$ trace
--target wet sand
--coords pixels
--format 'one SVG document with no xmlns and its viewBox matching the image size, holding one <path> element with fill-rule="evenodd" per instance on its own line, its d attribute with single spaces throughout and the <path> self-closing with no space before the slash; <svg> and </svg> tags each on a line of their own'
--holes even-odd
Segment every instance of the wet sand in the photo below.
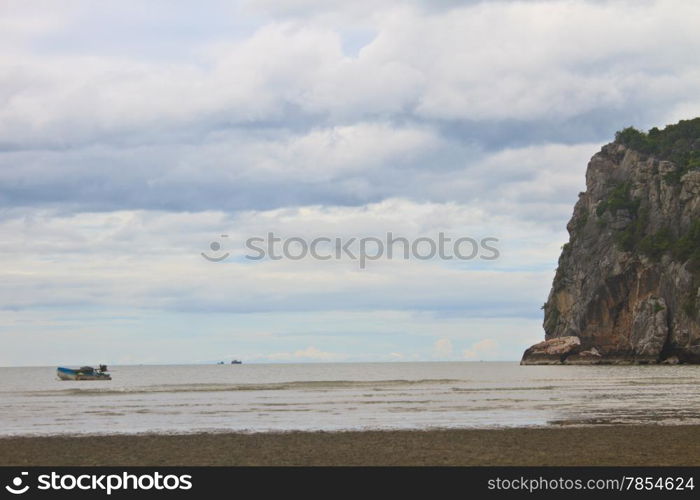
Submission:
<svg viewBox="0 0 700 500">
<path fill-rule="evenodd" d="M 284 466 L 321 465 L 527 465 L 531 466 L 620 465 L 625 466 L 700 465 L 700 425 L 683 426 L 608 426 L 561 428 L 529 428 L 482 430 L 377 431 L 341 432 L 298 432 L 249 434 L 233 433 L 177 435 L 124 435 L 69 437 L 22 437 L 0 438 L 0 465 L 84 465 L 88 466 L 111 465 L 118 466 L 137 465 L 148 466 L 163 465 L 280 465 Z"/>
</svg>

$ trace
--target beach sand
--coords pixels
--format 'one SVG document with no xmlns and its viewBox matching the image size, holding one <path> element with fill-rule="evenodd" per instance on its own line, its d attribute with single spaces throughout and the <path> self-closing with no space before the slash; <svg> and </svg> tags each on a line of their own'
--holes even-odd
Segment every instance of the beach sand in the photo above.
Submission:
<svg viewBox="0 0 700 500">
<path fill-rule="evenodd" d="M 255 434 L 229 433 L 178 435 L 138 435 L 23 437 L 0 438 L 0 465 L 168 466 L 187 465 L 280 465 L 284 466 L 321 465 L 508 465 L 535 466 L 618 465 L 623 466 L 700 465 L 700 425 L 682 426 L 613 426 L 471 430 L 318 432 L 261 433 Z"/>
</svg>

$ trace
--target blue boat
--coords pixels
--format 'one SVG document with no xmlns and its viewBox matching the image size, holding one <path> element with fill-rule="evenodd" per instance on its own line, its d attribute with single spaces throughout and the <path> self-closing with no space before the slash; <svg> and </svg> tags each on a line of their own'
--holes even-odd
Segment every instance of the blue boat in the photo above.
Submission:
<svg viewBox="0 0 700 500">
<path fill-rule="evenodd" d="M 61 367 L 57 367 L 57 375 L 60 380 L 71 380 L 75 381 L 92 380 L 111 380 L 111 375 L 108 373 L 106 365 L 99 365 L 98 369 L 88 366 L 84 366 L 76 369 Z"/>
</svg>

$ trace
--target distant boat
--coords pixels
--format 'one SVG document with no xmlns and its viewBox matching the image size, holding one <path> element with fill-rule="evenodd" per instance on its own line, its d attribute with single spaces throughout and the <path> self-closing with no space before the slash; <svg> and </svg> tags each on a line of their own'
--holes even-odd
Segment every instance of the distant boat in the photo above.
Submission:
<svg viewBox="0 0 700 500">
<path fill-rule="evenodd" d="M 232 360 L 231 362 L 232 366 L 234 364 L 242 364 L 242 361 L 238 360 Z"/>
<path fill-rule="evenodd" d="M 60 380 L 72 380 L 76 381 L 91 380 L 111 380 L 111 376 L 107 371 L 107 365 L 100 365 L 97 369 L 93 367 L 87 366 L 80 367 L 79 369 L 74 369 L 62 367 L 57 367 L 57 375 Z"/>
</svg>

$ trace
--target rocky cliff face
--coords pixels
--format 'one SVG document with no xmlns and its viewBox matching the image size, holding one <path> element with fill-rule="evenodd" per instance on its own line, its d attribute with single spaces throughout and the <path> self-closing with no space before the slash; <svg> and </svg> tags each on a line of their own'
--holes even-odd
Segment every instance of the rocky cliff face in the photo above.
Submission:
<svg viewBox="0 0 700 500">
<path fill-rule="evenodd" d="M 563 248 L 551 291 L 544 307 L 545 341 L 527 349 L 521 364 L 673 363 L 699 363 L 700 357 L 700 118 L 644 134 L 629 128 L 618 134 L 616 141 L 603 147 L 590 161 L 586 175 L 587 191 L 580 194 L 567 228 L 571 238 Z"/>
</svg>

